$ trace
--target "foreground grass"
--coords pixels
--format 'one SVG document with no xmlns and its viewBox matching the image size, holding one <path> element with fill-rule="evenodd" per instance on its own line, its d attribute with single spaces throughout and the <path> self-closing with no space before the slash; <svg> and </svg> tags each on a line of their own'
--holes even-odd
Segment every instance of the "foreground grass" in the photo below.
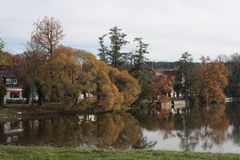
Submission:
<svg viewBox="0 0 240 160">
<path fill-rule="evenodd" d="M 100 159 L 109 160 L 107 159 L 115 160 L 119 159 L 124 160 L 148 159 L 171 160 L 229 160 L 240 160 L 240 155 L 236 154 L 225 154 L 219 153 L 215 154 L 209 153 L 194 153 L 190 152 L 186 153 L 184 152 L 162 151 L 143 150 L 123 151 L 100 150 L 96 149 L 69 148 L 63 148 L 41 147 L 26 147 L 4 146 L 0 146 L 0 159 L 7 160 L 49 160 L 47 159 L 56 160 L 79 160 L 83 159 L 84 160 Z"/>
</svg>

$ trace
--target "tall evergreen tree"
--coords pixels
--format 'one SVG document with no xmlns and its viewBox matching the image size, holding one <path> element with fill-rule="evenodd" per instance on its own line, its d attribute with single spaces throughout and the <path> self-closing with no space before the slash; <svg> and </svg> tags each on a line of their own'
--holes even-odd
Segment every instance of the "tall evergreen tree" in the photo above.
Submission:
<svg viewBox="0 0 240 160">
<path fill-rule="evenodd" d="M 112 66 L 116 67 L 120 67 L 124 64 L 124 60 L 127 58 L 125 57 L 127 53 L 122 52 L 121 49 L 129 42 L 125 40 L 126 34 L 122 32 L 122 29 L 121 29 L 116 26 L 112 28 L 111 27 L 109 34 L 111 43 L 110 46 L 111 50 L 110 50 L 109 54 L 111 58 L 111 62 Z"/>
<path fill-rule="evenodd" d="M 149 44 L 143 42 L 142 39 L 143 38 L 135 38 L 134 41 L 135 42 L 137 43 L 136 48 L 136 52 L 135 50 L 136 55 L 134 55 L 134 63 L 135 69 L 139 71 L 143 69 L 146 58 L 145 59 L 145 54 L 149 54 L 149 51 L 148 53 L 147 49 L 149 45 Z"/>
<path fill-rule="evenodd" d="M 101 61 L 106 62 L 104 63 L 108 63 L 108 54 L 109 52 L 107 46 L 105 46 L 104 42 L 104 38 L 108 35 L 106 34 L 100 37 L 99 38 L 99 42 L 100 48 L 98 49 L 99 53 L 98 55 Z"/>
<path fill-rule="evenodd" d="M 180 78 L 178 79 L 181 79 L 182 88 L 182 92 L 185 98 L 185 100 L 189 100 L 189 98 L 193 95 L 194 89 L 194 67 L 192 55 L 187 52 L 184 52 L 181 57 L 177 64 L 178 65 L 179 73 Z"/>
<path fill-rule="evenodd" d="M 122 68 L 125 63 L 128 59 L 129 57 L 129 53 L 123 52 L 122 49 L 128 42 L 125 38 L 127 35 L 121 31 L 123 30 L 121 29 L 116 26 L 112 28 L 111 28 L 109 33 L 99 38 L 99 45 L 100 43 L 99 54 L 100 60 L 104 61 L 113 66 L 113 67 Z M 105 46 L 104 43 L 104 39 L 107 35 L 108 36 L 110 41 L 110 43 L 109 47 Z"/>
</svg>

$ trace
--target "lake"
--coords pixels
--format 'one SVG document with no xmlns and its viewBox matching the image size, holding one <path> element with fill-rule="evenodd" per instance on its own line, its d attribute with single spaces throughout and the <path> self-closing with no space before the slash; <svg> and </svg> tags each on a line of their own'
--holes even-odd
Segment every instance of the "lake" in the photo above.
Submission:
<svg viewBox="0 0 240 160">
<path fill-rule="evenodd" d="M 104 148 L 121 150 L 138 149 L 157 149 L 164 150 L 187 151 L 214 152 L 223 152 L 240 153 L 240 104 L 229 103 L 225 106 L 211 107 L 207 109 L 193 109 L 186 111 L 182 111 L 174 114 L 165 110 L 159 112 L 142 110 L 131 113 L 110 113 L 94 115 L 60 116 L 53 116 L 51 117 L 27 119 L 21 118 L 9 121 L 0 122 L 0 144 L 5 145 L 40 146 L 55 146 L 60 147 L 64 146 L 79 147 Z"/>
</svg>

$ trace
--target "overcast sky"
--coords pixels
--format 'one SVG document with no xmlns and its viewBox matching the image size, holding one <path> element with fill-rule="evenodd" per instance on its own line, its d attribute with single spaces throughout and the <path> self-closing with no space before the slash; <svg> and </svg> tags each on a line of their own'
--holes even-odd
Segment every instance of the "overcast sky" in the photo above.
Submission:
<svg viewBox="0 0 240 160">
<path fill-rule="evenodd" d="M 213 58 L 220 54 L 224 54 L 229 55 L 236 52 L 240 52 L 240 0 L 0 0 L 1 4 L 0 17 L 0 36 L 6 43 L 6 50 L 13 53 L 19 53 L 25 50 L 26 46 L 26 42 L 30 39 L 33 23 L 44 16 L 54 17 L 63 23 L 65 37 L 61 44 L 89 51 L 97 55 L 98 41 L 98 37 L 108 32 L 109 28 L 116 26 L 123 29 L 123 32 L 127 34 L 127 40 L 132 42 L 134 37 L 142 37 L 144 41 L 150 44 L 149 49 L 150 53 L 149 58 L 155 61 L 173 61 L 178 60 L 183 52 L 188 51 L 193 55 L 194 60 L 198 60 L 201 55 L 207 55 Z"/>
</svg>

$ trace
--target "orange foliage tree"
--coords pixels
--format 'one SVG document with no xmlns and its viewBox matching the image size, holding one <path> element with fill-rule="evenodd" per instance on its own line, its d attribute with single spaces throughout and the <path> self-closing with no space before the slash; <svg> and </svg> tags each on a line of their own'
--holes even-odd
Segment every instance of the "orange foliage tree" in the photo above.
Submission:
<svg viewBox="0 0 240 160">
<path fill-rule="evenodd" d="M 228 84 L 227 73 L 226 69 L 224 64 L 218 61 L 211 61 L 209 57 L 202 57 L 201 60 L 202 61 L 196 68 L 197 77 L 196 78 L 196 94 L 200 99 L 201 102 L 208 104 L 219 103 L 223 103 L 225 100 L 225 96 L 223 91 L 224 87 Z"/>
<path fill-rule="evenodd" d="M 166 103 L 168 99 L 167 95 L 169 92 L 170 94 L 173 89 L 173 77 L 165 74 L 163 74 L 156 79 L 152 81 L 152 102 L 157 101 L 162 104 L 162 103 Z"/>
</svg>

